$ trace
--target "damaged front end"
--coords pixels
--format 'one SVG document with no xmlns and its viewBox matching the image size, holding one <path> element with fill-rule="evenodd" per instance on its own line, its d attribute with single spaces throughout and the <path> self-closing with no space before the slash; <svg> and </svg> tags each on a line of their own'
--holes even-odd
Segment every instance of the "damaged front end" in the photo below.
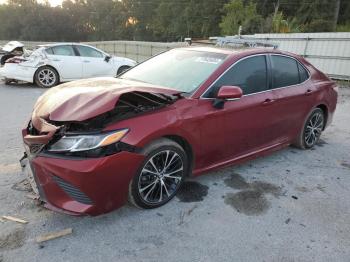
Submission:
<svg viewBox="0 0 350 262">
<path fill-rule="evenodd" d="M 73 90 L 65 89 L 70 95 L 56 95 L 57 90 L 53 92 L 49 91 L 40 98 L 35 106 L 31 119 L 28 124 L 22 131 L 23 139 L 26 152 L 21 161 L 22 169 L 31 182 L 34 192 L 39 194 L 41 200 L 54 207 L 71 212 L 95 214 L 102 211 L 86 211 L 94 207 L 100 199 L 92 197 L 93 193 L 89 193 L 89 179 L 96 178 L 96 173 L 102 172 L 105 176 L 110 170 L 106 171 L 102 164 L 107 159 L 113 158 L 114 169 L 120 170 L 122 181 L 116 182 L 122 186 L 134 171 L 129 169 L 134 169 L 143 158 L 140 154 L 140 149 L 133 145 L 127 144 L 121 140 L 131 131 L 127 127 L 107 132 L 103 131 L 110 125 L 123 120 L 137 117 L 157 111 L 172 104 L 182 96 L 173 91 L 151 88 L 152 92 L 147 92 L 145 87 L 133 87 L 124 85 L 124 88 L 99 91 L 72 94 Z M 65 192 L 60 201 L 52 200 L 51 194 L 55 191 L 57 196 L 62 190 Z M 120 199 L 124 199 L 126 185 L 119 192 L 124 195 Z M 116 197 L 111 194 L 106 193 L 106 197 Z M 61 203 L 68 205 L 73 205 L 68 208 Z M 130 162 L 129 167 L 123 166 Z M 100 105 L 92 110 L 95 105 Z M 113 201 L 118 204 L 118 199 Z M 81 184 L 85 189 L 81 190 Z M 105 211 L 111 207 L 105 207 Z M 107 181 L 112 176 L 108 176 Z M 78 203 L 79 208 L 75 208 Z"/>
<path fill-rule="evenodd" d="M 42 149 L 42 154 L 52 154 L 64 156 L 68 156 L 85 158 L 94 157 L 104 157 L 125 150 L 131 152 L 139 151 L 136 147 L 120 142 L 124 135 L 128 133 L 129 129 L 125 128 L 111 132 L 102 132 L 110 124 L 158 110 L 174 102 L 179 97 L 160 94 L 155 94 L 135 91 L 124 94 L 120 96 L 116 105 L 112 110 L 92 118 L 82 121 L 49 121 L 50 124 L 58 128 L 54 134 Z"/>
</svg>

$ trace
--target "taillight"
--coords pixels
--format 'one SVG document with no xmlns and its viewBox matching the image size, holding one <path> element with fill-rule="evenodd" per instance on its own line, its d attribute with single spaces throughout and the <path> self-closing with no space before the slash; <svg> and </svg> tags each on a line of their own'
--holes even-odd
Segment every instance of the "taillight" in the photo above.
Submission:
<svg viewBox="0 0 350 262">
<path fill-rule="evenodd" d="M 6 60 L 6 63 L 16 63 L 16 64 L 27 61 L 26 59 L 14 57 L 12 58 L 8 58 L 10 59 Z"/>
</svg>

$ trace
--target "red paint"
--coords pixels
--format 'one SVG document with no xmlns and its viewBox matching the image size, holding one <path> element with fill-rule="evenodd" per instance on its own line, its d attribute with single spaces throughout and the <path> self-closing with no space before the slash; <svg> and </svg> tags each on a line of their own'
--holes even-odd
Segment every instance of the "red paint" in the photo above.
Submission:
<svg viewBox="0 0 350 262">
<path fill-rule="evenodd" d="M 217 95 L 218 98 L 221 99 L 234 99 L 241 98 L 243 94 L 241 88 L 234 86 L 222 86 L 219 91 Z"/>
<path fill-rule="evenodd" d="M 211 170 L 257 157 L 282 148 L 292 143 L 302 128 L 309 112 L 314 108 L 321 105 L 327 109 L 327 126 L 331 121 L 336 107 L 337 95 L 335 83 L 301 57 L 280 51 L 258 49 L 238 52 L 216 49 L 216 51 L 230 54 L 224 63 L 189 97 L 180 99 L 173 104 L 162 109 L 108 125 L 104 131 L 129 128 L 129 132 L 121 141 L 141 148 L 156 139 L 166 136 L 179 136 L 191 146 L 194 157 L 192 174 L 196 176 Z M 127 199 L 129 184 L 145 156 L 136 153 L 122 152 L 105 158 L 79 160 L 38 157 L 32 161 L 36 175 L 50 205 L 56 209 L 61 209 L 73 214 L 83 214 L 96 215 L 110 211 L 123 205 Z M 282 88 L 243 97 L 234 101 L 226 101 L 223 109 L 213 108 L 212 99 L 201 99 L 200 97 L 214 81 L 234 63 L 245 56 L 267 53 L 287 54 L 299 60 L 310 72 L 311 78 L 302 84 L 286 88 Z M 76 82 L 50 90 L 38 101 L 32 117 L 37 120 L 44 118 L 66 121 L 70 120 L 81 121 L 111 110 L 122 93 L 133 91 L 174 93 L 174 91 L 157 87 L 137 87 L 135 83 L 130 82 L 123 86 L 119 80 L 90 81 L 77 83 L 81 87 L 87 86 L 88 92 L 75 92 Z M 58 176 L 81 190 L 93 201 L 94 205 L 84 205 L 73 200 L 51 179 L 52 175 Z M 237 87 L 233 92 L 232 87 L 225 87 L 220 94 L 226 96 L 239 97 Z M 65 93 L 60 91 L 69 87 L 73 89 Z M 24 140 L 28 143 L 25 129 L 23 132 Z M 53 130 L 44 125 L 50 133 Z M 38 129 L 42 127 L 39 122 Z"/>
</svg>

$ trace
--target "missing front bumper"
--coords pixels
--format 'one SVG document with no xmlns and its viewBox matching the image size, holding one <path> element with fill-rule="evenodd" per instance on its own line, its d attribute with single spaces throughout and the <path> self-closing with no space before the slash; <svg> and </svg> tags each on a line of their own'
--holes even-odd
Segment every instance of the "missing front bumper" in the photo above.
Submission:
<svg viewBox="0 0 350 262">
<path fill-rule="evenodd" d="M 20 166 L 21 164 L 23 174 L 27 177 L 28 181 L 29 181 L 33 191 L 35 194 L 40 195 L 39 193 L 39 189 L 36 183 L 36 182 L 33 171 L 26 153 L 23 156 L 20 161 Z"/>
</svg>

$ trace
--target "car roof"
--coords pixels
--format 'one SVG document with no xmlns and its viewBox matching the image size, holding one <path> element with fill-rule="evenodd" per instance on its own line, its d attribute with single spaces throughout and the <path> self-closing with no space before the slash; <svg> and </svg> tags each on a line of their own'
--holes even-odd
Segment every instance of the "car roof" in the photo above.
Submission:
<svg viewBox="0 0 350 262">
<path fill-rule="evenodd" d="M 264 54 L 262 53 L 271 54 L 279 54 L 291 56 L 295 57 L 297 55 L 287 52 L 276 49 L 266 48 L 242 48 L 236 49 L 217 47 L 197 46 L 189 46 L 191 47 L 186 47 L 180 48 L 178 49 L 183 49 L 190 50 L 206 52 L 215 53 L 225 54 L 231 57 L 238 55 L 241 56 L 248 56 L 256 54 Z"/>
<path fill-rule="evenodd" d="M 69 42 L 63 42 L 59 43 L 53 43 L 38 45 L 38 47 L 51 47 L 65 45 L 75 45 L 90 46 L 90 45 L 85 44 L 81 43 Z"/>
</svg>

